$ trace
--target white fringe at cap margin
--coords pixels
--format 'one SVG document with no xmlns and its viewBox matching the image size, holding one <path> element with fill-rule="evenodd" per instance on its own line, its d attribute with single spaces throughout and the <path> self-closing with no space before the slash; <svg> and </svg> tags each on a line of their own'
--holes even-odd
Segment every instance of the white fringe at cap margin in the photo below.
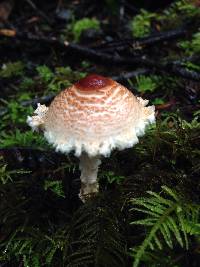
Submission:
<svg viewBox="0 0 200 267">
<path fill-rule="evenodd" d="M 48 107 L 44 106 L 46 105 L 42 105 L 39 103 L 37 104 L 37 108 L 34 112 L 34 114 L 37 114 L 33 116 L 28 116 L 27 118 L 27 122 L 29 126 L 33 129 L 33 131 L 37 130 L 43 127 L 44 123 L 44 121 L 47 111 L 48 111 Z"/>
</svg>

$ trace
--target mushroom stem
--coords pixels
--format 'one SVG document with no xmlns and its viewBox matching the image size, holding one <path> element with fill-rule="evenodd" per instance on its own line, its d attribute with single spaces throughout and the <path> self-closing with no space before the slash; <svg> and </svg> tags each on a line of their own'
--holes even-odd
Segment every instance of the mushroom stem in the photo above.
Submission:
<svg viewBox="0 0 200 267">
<path fill-rule="evenodd" d="M 80 161 L 79 168 L 81 171 L 81 178 L 80 176 L 81 182 L 81 188 L 79 196 L 82 201 L 85 202 L 86 198 L 91 195 L 97 193 L 99 190 L 99 185 L 97 179 L 98 167 L 101 163 L 99 156 L 91 157 L 86 153 L 82 153 L 80 157 Z"/>
</svg>

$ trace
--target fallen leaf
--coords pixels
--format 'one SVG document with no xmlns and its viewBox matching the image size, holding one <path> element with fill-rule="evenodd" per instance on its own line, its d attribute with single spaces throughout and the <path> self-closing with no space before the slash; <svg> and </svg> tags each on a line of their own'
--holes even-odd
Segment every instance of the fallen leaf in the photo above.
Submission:
<svg viewBox="0 0 200 267">
<path fill-rule="evenodd" d="M 8 37 L 12 37 L 16 36 L 16 31 L 15 30 L 7 29 L 0 29 L 0 35 L 7 36 Z"/>
<path fill-rule="evenodd" d="M 35 23 L 36 22 L 40 21 L 40 18 L 35 16 L 33 17 L 31 17 L 31 18 L 27 20 L 27 24 Z"/>
</svg>

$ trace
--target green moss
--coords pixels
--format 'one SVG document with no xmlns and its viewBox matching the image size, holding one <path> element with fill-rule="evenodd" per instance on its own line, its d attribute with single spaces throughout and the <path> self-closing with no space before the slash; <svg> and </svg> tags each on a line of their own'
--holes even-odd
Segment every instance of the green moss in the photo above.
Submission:
<svg viewBox="0 0 200 267">
<path fill-rule="evenodd" d="M 15 62 L 10 62 L 3 64 L 3 65 L 0 71 L 0 77 L 5 78 L 9 78 L 17 76 L 19 76 L 23 75 L 25 66 L 21 61 L 17 61 Z"/>
<path fill-rule="evenodd" d="M 160 86 L 161 82 L 161 78 L 158 76 L 154 75 L 144 76 L 146 75 L 141 75 L 136 77 L 135 81 L 130 80 L 130 79 L 128 80 L 131 86 L 136 87 L 137 91 L 141 93 L 149 92 L 153 92 Z"/>
<path fill-rule="evenodd" d="M 185 67 L 189 70 L 191 70 L 199 72 L 200 71 L 200 67 L 199 63 L 198 65 L 188 61 L 188 62 L 181 63 L 183 64 L 181 65 Z"/>
<path fill-rule="evenodd" d="M 115 174 L 113 171 L 101 171 L 99 175 L 100 180 L 101 179 L 104 179 L 110 184 L 114 183 L 119 184 L 121 184 L 125 179 L 125 177 L 124 176 Z"/>
<path fill-rule="evenodd" d="M 73 26 L 72 27 L 72 32 L 74 36 L 75 41 L 78 41 L 80 38 L 82 32 L 88 29 L 94 29 L 99 30 L 100 28 L 100 24 L 98 20 L 94 18 L 90 19 L 92 18 L 85 18 L 81 19 L 75 22 Z"/>
<path fill-rule="evenodd" d="M 144 37 L 150 34 L 151 28 L 151 21 L 154 17 L 155 19 L 156 14 L 154 13 L 149 12 L 143 9 L 141 9 L 140 14 L 136 15 L 131 22 L 131 30 L 134 37 Z"/>
<path fill-rule="evenodd" d="M 76 81 L 82 78 L 86 75 L 86 73 L 77 71 L 73 71 L 69 66 L 65 67 L 56 67 L 54 71 L 54 73 L 50 68 L 45 65 L 41 66 L 37 67 L 38 76 L 37 83 L 44 88 L 43 89 L 45 94 L 50 93 L 57 93 L 63 89 L 67 88 L 71 85 Z"/>
<path fill-rule="evenodd" d="M 186 18 L 191 17 L 189 18 L 196 16 L 196 15 L 200 15 L 200 11 L 195 4 L 195 0 L 194 2 L 189 0 L 177 0 L 179 1 L 174 1 L 170 6 L 169 8 L 164 10 L 163 15 L 165 18 L 170 20 L 170 18 L 174 20 L 179 18 L 180 17 L 185 20 Z"/>
<path fill-rule="evenodd" d="M 185 40 L 178 43 L 180 44 L 178 44 L 180 48 L 182 48 L 187 55 L 191 55 L 195 53 L 200 53 L 200 32 L 198 32 L 193 35 L 192 40 Z"/>
<path fill-rule="evenodd" d="M 28 90 L 30 92 L 31 89 L 34 88 L 35 82 L 32 78 L 28 77 L 24 77 L 20 83 L 19 88 L 20 86 L 20 89 L 24 91 L 24 90 Z"/>
<path fill-rule="evenodd" d="M 58 196 L 63 197 L 65 197 L 65 194 L 64 193 L 62 181 L 60 181 L 56 180 L 58 181 L 53 180 L 55 181 L 49 180 L 45 180 L 44 189 L 44 190 L 48 190 L 48 189 L 50 190 Z"/>
<path fill-rule="evenodd" d="M 152 21 L 155 21 L 160 28 L 166 30 L 173 29 L 182 25 L 188 19 L 195 17 L 199 18 L 200 16 L 200 9 L 196 7 L 194 3 L 188 0 L 181 0 L 179 1 L 174 1 L 166 10 L 165 8 L 163 12 L 157 13 L 146 11 L 148 10 L 141 9 L 140 13 L 133 18 L 130 24 L 130 26 L 132 33 L 134 37 L 144 37 L 148 36 L 151 32 L 152 28 Z"/>
<path fill-rule="evenodd" d="M 29 171 L 21 170 L 23 169 L 14 170 L 10 170 L 8 169 L 8 165 L 3 162 L 3 157 L 0 157 L 0 184 L 4 185 L 10 182 L 13 182 L 13 178 L 11 177 L 22 174 L 30 173 Z"/>
<path fill-rule="evenodd" d="M 44 138 L 41 134 L 33 132 L 34 131 L 24 131 L 17 129 L 16 130 L 8 131 L 7 132 L 3 131 L 1 132 L 0 137 L 0 148 L 3 148 L 15 146 L 23 146 L 43 148 L 48 147 L 48 145 Z"/>
<path fill-rule="evenodd" d="M 50 68 L 45 65 L 41 65 L 43 66 L 38 66 L 36 69 L 41 80 L 45 82 L 46 83 L 50 82 L 53 79 L 54 75 L 52 71 L 51 72 Z"/>
<path fill-rule="evenodd" d="M 152 104 L 156 105 L 160 105 L 165 103 L 163 99 L 161 98 L 155 98 L 152 102 L 151 100 Z"/>
<path fill-rule="evenodd" d="M 18 97 L 19 101 L 17 102 L 14 100 L 7 101 L 7 110 L 5 115 L 3 116 L 2 121 L 5 127 L 7 123 L 8 124 L 25 124 L 26 122 L 27 116 L 33 113 L 33 109 L 32 106 L 30 106 L 26 107 L 22 106 L 21 101 L 26 100 L 28 99 L 26 98 L 26 99 Z M 29 99 L 31 98 L 27 98 Z"/>
</svg>

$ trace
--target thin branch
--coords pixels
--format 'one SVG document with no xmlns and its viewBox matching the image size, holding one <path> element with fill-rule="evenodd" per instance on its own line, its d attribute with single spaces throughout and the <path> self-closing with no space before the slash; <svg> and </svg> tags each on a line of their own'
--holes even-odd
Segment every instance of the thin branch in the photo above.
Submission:
<svg viewBox="0 0 200 267">
<path fill-rule="evenodd" d="M 43 12 L 39 9 L 38 8 L 34 3 L 32 0 L 25 0 L 34 10 L 38 12 L 38 14 L 42 17 L 50 24 L 52 24 L 52 23 L 48 16 Z"/>
<path fill-rule="evenodd" d="M 30 100 L 22 101 L 20 104 L 23 106 L 28 106 L 30 105 L 35 106 L 38 104 L 36 103 L 45 104 L 51 102 L 55 96 L 55 94 L 49 94 L 49 95 L 38 98 L 35 98 Z"/>
<path fill-rule="evenodd" d="M 114 64 L 120 64 L 133 66 L 138 65 L 151 67 L 158 66 L 159 63 L 148 58 L 139 56 L 137 57 L 128 58 L 119 56 L 100 52 L 95 50 L 95 49 L 90 48 L 77 44 L 73 43 L 69 43 L 65 41 L 63 42 L 53 37 L 39 37 L 35 35 L 28 33 L 22 33 L 16 32 L 16 36 L 9 36 L 10 38 L 14 37 L 20 40 L 27 41 L 36 41 L 45 43 L 45 44 L 58 46 L 65 49 L 66 51 L 71 53 L 73 52 L 87 58 L 93 60 L 91 61 L 96 61 L 96 63 L 100 63 L 105 64 L 109 63 Z"/>
<path fill-rule="evenodd" d="M 177 75 L 183 78 L 188 79 L 194 80 L 196 81 L 200 81 L 200 73 L 194 72 L 196 71 L 187 70 L 186 68 L 180 67 L 176 65 L 173 65 L 172 68 L 172 72 L 173 72 Z"/>
<path fill-rule="evenodd" d="M 138 49 L 138 47 L 145 47 L 156 44 L 157 43 L 166 41 L 179 38 L 184 36 L 186 34 L 186 30 L 182 29 L 177 29 L 175 30 L 167 31 L 154 34 L 147 37 L 141 38 L 134 38 L 121 40 L 117 41 L 109 42 L 96 46 L 95 46 L 92 48 L 99 49 L 105 51 L 115 48 L 126 48 L 131 46 L 134 49 Z"/>
<path fill-rule="evenodd" d="M 122 73 L 118 76 L 113 76 L 111 77 L 112 79 L 117 81 L 121 81 L 135 77 L 139 76 L 140 75 L 145 75 L 150 73 L 150 70 L 148 69 L 139 69 L 135 71 Z"/>
<path fill-rule="evenodd" d="M 197 81 L 200 81 L 200 73 L 192 71 L 187 71 L 189 70 L 182 68 L 184 67 L 177 66 L 177 61 L 171 62 L 165 62 L 153 60 L 145 56 L 129 57 L 123 57 L 118 55 L 114 55 L 100 52 L 94 49 L 83 46 L 78 44 L 63 42 L 55 38 L 43 37 L 39 37 L 34 35 L 28 34 L 22 34 L 16 33 L 15 37 L 22 40 L 35 41 L 43 42 L 49 45 L 54 45 L 60 47 L 64 49 L 69 53 L 74 53 L 78 54 L 83 57 L 100 64 L 125 65 L 134 67 L 138 66 L 150 68 L 151 72 L 161 74 L 166 73 L 170 73 L 180 77 Z"/>
</svg>

